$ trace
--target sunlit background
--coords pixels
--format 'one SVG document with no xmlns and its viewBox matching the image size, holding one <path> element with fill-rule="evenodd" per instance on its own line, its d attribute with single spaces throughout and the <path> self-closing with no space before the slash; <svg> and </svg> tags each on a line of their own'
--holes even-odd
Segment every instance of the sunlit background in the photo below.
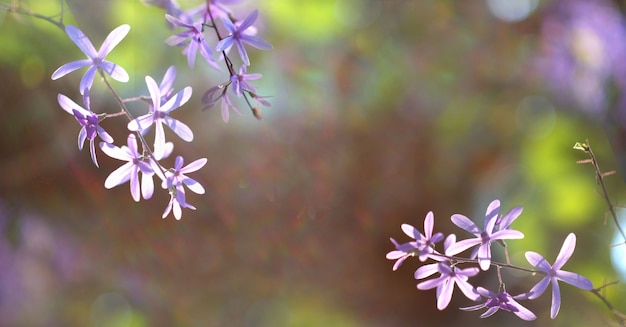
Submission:
<svg viewBox="0 0 626 327">
<path fill-rule="evenodd" d="M 591 165 L 575 163 L 589 157 L 572 146 L 588 139 L 603 171 L 618 171 L 605 179 L 611 202 L 626 205 L 626 43 L 625 2 L 618 0 L 486 0 L 482 1 L 356 0 L 248 0 L 230 7 L 239 19 L 259 8 L 258 32 L 275 47 L 270 51 L 249 50 L 252 64 L 247 72 L 264 74 L 254 86 L 273 103 L 257 122 L 243 102 L 236 103 L 242 113 L 224 124 L 218 108 L 201 112 L 201 94 L 228 78 L 199 59 L 191 70 L 179 48 L 166 47 L 164 40 L 175 32 L 167 27 L 163 10 L 135 0 L 95 1 L 67 0 L 62 22 L 82 28 L 97 48 L 112 29 L 127 22 L 132 30 L 107 58 L 128 70 L 130 83 L 111 82 L 123 97 L 149 95 L 143 79 L 147 74 L 159 81 L 170 64 L 178 68 L 175 90 L 193 86 L 192 100 L 172 115 L 191 126 L 196 139 L 189 144 L 165 132 L 188 162 L 205 156 L 208 165 L 191 175 L 206 187 L 206 195 L 187 194 L 196 211 L 184 210 L 182 220 L 160 218 L 170 196 L 160 189 L 151 200 L 134 203 L 127 183 L 107 191 L 103 180 L 122 163 L 99 152 L 100 169 L 92 164 L 87 147 L 79 152 L 76 141 L 80 126 L 55 101 L 59 92 L 79 102 L 78 85 L 84 69 L 52 82 L 52 72 L 68 62 L 85 57 L 60 28 L 41 19 L 0 10 L 0 326 L 77 326 L 120 327 L 175 326 L 351 327 L 456 326 L 598 326 L 614 324 L 613 316 L 598 297 L 562 283 L 562 309 L 555 320 L 550 320 L 550 291 L 533 301 L 521 302 L 539 316 L 535 322 L 525 322 L 505 311 L 483 320 L 479 313 L 457 310 L 475 304 L 457 292 L 446 310 L 437 311 L 435 291 L 418 291 L 412 274 L 420 262 L 408 259 L 395 273 L 385 254 L 394 248 L 388 237 L 408 242 L 399 225 L 406 222 L 421 229 L 426 212 L 433 210 L 438 231 L 469 237 L 449 221 L 452 214 L 463 213 L 481 225 L 490 200 L 501 199 L 503 211 L 522 205 L 525 211 L 512 226 L 526 234 L 525 239 L 507 243 L 513 263 L 530 269 L 523 252 L 533 250 L 553 261 L 569 232 L 578 235 L 577 251 L 563 269 L 585 275 L 597 286 L 620 280 L 601 291 L 618 310 L 626 313 L 626 254 Z M 92 110 L 114 112 L 120 109 L 98 78 L 92 92 Z M 512 295 L 529 290 L 540 277 L 506 271 L 507 289 Z M 29 9 L 57 20 L 62 9 L 58 0 L 24 0 Z M 122 117 L 102 123 L 120 145 L 124 144 L 126 123 Z M 469 280 L 495 290 L 498 286 L 496 273 L 492 270 Z M 180 1 L 185 10 L 202 1 Z M 130 105 L 137 116 L 146 107 Z M 21 1 L 1 0 L 3 8 Z M 503 253 L 498 247 L 494 255 L 503 262 Z M 625 210 L 617 208 L 625 228 Z"/>
</svg>

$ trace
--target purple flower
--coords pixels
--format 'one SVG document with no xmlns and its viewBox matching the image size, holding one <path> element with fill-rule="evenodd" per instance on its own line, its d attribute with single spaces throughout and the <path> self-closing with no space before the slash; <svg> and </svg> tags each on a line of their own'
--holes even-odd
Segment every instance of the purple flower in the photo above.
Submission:
<svg viewBox="0 0 626 327">
<path fill-rule="evenodd" d="M 551 317 L 553 320 L 556 316 L 560 308 L 560 291 L 558 283 L 559 280 L 574 286 L 585 290 L 589 290 L 593 289 L 593 285 L 590 280 L 581 275 L 566 271 L 560 270 L 569 259 L 574 251 L 576 243 L 576 234 L 570 233 L 566 238 L 558 255 L 552 267 L 543 256 L 535 252 L 529 251 L 525 254 L 526 258 L 530 264 L 547 275 L 540 281 L 529 291 L 528 299 L 534 299 L 539 297 L 551 282 L 552 286 L 552 294 Z"/>
<path fill-rule="evenodd" d="M 202 23 L 189 24 L 184 22 L 173 16 L 166 14 L 166 19 L 175 26 L 179 26 L 185 28 L 186 30 L 170 37 L 166 39 L 165 43 L 171 46 L 186 46 L 182 53 L 187 56 L 187 58 L 189 67 L 194 68 L 196 55 L 199 50 L 200 53 L 211 66 L 218 70 L 221 70 L 213 58 L 213 53 L 205 39 L 202 30 Z"/>
<path fill-rule="evenodd" d="M 163 154 L 165 150 L 165 139 L 163 123 L 167 126 L 185 141 L 189 142 L 193 140 L 193 133 L 189 127 L 183 123 L 169 116 L 169 113 L 183 105 L 188 101 L 192 93 L 192 87 L 186 87 L 170 98 L 165 104 L 161 105 L 162 96 L 159 88 L 152 77 L 146 76 L 145 78 L 152 101 L 152 105 L 153 111 L 145 115 L 136 118 L 129 122 L 128 127 L 129 131 L 138 131 L 142 132 L 148 129 L 153 124 L 155 124 L 155 140 L 153 152 L 157 158 L 163 158 Z"/>
<path fill-rule="evenodd" d="M 520 318 L 527 321 L 535 320 L 537 315 L 518 303 L 515 299 L 521 296 L 510 296 L 507 292 L 495 293 L 488 290 L 482 287 L 478 287 L 477 290 L 478 294 L 479 294 L 487 299 L 485 303 L 459 309 L 466 311 L 473 311 L 487 308 L 487 311 L 483 313 L 480 317 L 485 318 L 489 317 L 501 309 L 507 311 L 512 312 Z"/>
<path fill-rule="evenodd" d="M 255 10 L 247 16 L 238 26 L 234 24 L 228 18 L 222 18 L 223 25 L 230 35 L 219 41 L 216 46 L 216 51 L 221 52 L 229 48 L 234 44 L 236 45 L 242 61 L 247 66 L 251 65 L 246 51 L 242 42 L 244 42 L 256 48 L 263 50 L 271 50 L 272 46 L 264 40 L 259 37 L 253 35 L 245 30 L 249 29 L 256 20 L 258 16 L 258 10 Z"/>
<path fill-rule="evenodd" d="M 473 286 L 467 281 L 469 277 L 475 276 L 479 271 L 478 267 L 473 267 L 465 269 L 461 269 L 454 265 L 449 265 L 449 262 L 444 261 L 431 265 L 425 265 L 417 269 L 414 275 L 415 279 L 423 279 L 437 272 L 441 273 L 439 277 L 421 282 L 417 286 L 418 289 L 423 290 L 437 288 L 437 308 L 441 310 L 445 309 L 451 300 L 455 283 L 465 296 L 474 301 L 478 301 L 481 297 L 475 290 Z"/>
<path fill-rule="evenodd" d="M 484 229 L 480 230 L 474 222 L 465 216 L 456 214 L 451 217 L 452 222 L 459 227 L 475 235 L 475 238 L 462 240 L 456 243 L 449 248 L 446 254 L 451 255 L 457 254 L 471 247 L 478 245 L 478 248 L 472 253 L 471 258 L 478 258 L 479 264 L 482 270 L 488 270 L 491 262 L 491 251 L 490 247 L 492 242 L 497 240 L 512 239 L 520 239 L 524 237 L 523 233 L 515 230 L 506 229 L 494 231 L 500 205 L 500 200 L 493 200 L 487 208 Z"/>
<path fill-rule="evenodd" d="M 129 134 L 127 141 L 127 146 L 118 147 L 108 143 L 101 142 L 100 147 L 104 153 L 115 159 L 128 161 L 118 168 L 109 175 L 105 181 L 105 188 L 109 189 L 122 184 L 130 180 L 130 190 L 132 198 L 138 203 L 140 199 L 140 195 L 139 172 L 142 172 L 141 192 L 144 199 L 149 199 L 153 193 L 153 185 L 152 176 L 154 173 L 149 163 L 144 158 L 142 154 L 138 152 L 136 137 L 134 134 Z"/>
<path fill-rule="evenodd" d="M 206 110 L 212 107 L 219 101 L 221 101 L 221 114 L 224 122 L 229 122 L 229 109 L 231 109 L 240 116 L 241 114 L 235 106 L 231 102 L 227 94 L 228 85 L 221 84 L 211 88 L 204 93 L 202 97 L 201 101 L 204 105 L 203 110 Z"/>
<path fill-rule="evenodd" d="M 55 80 L 71 72 L 86 66 L 90 66 L 81 80 L 79 93 L 84 94 L 91 88 L 97 69 L 101 69 L 112 77 L 112 78 L 121 82 L 127 82 L 129 79 L 127 72 L 120 66 L 104 59 L 111 51 L 128 33 L 130 29 L 130 25 L 124 24 L 113 30 L 106 38 L 99 50 L 97 52 L 91 42 L 81 30 L 74 26 L 68 25 L 65 30 L 70 38 L 88 58 L 68 63 L 62 66 L 55 71 L 51 78 Z"/>
<path fill-rule="evenodd" d="M 103 141 L 107 143 L 112 143 L 113 139 L 99 124 L 99 120 L 97 115 L 89 110 L 83 108 L 65 95 L 58 94 L 58 101 L 61 107 L 67 112 L 73 115 L 82 127 L 78 136 L 78 147 L 81 151 L 86 139 L 90 139 L 90 151 L 92 160 L 96 166 L 99 166 L 97 161 L 94 144 L 96 135 L 100 136 Z"/>
<path fill-rule="evenodd" d="M 261 79 L 262 75 L 260 74 L 246 74 L 246 66 L 242 65 L 239 70 L 239 74 L 235 75 L 231 77 L 232 87 L 233 85 L 233 92 L 240 97 L 243 93 L 244 90 L 249 92 L 256 93 L 255 87 L 251 84 L 246 81 Z"/>
<path fill-rule="evenodd" d="M 196 194 L 204 194 L 205 190 L 200 183 L 184 174 L 194 172 L 200 169 L 206 164 L 207 160 L 205 157 L 194 161 L 183 168 L 184 160 L 181 156 L 177 156 L 174 168 L 166 172 L 166 178 L 163 182 L 163 188 L 167 188 L 170 193 L 170 200 L 162 216 L 164 219 L 172 209 L 176 220 L 181 220 L 182 212 L 181 208 L 187 208 L 195 210 L 195 207 L 186 202 L 184 185 Z"/>
<path fill-rule="evenodd" d="M 392 243 L 396 246 L 396 250 L 392 251 L 387 254 L 386 259 L 397 260 L 392 270 L 396 270 L 407 257 L 412 256 L 418 253 L 420 261 L 424 261 L 428 258 L 430 254 L 434 253 L 434 244 L 444 239 L 442 233 L 437 233 L 433 235 L 434 219 L 434 215 L 432 211 L 426 215 L 424 222 L 424 227 L 425 235 L 421 234 L 417 229 L 410 225 L 406 224 L 402 224 L 401 227 L 404 233 L 416 241 L 400 244 L 391 238 Z"/>
</svg>

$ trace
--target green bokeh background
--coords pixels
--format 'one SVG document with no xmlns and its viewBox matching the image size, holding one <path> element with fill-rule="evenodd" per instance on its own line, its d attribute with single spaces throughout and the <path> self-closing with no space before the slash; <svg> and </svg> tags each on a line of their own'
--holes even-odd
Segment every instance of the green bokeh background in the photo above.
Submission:
<svg viewBox="0 0 626 327">
<path fill-rule="evenodd" d="M 206 156 L 208 165 L 192 175 L 208 189 L 205 195 L 187 194 L 196 211 L 185 210 L 181 221 L 160 218 L 169 196 L 159 190 L 152 199 L 135 204 L 126 184 L 106 191 L 103 180 L 121 164 L 99 152 L 100 169 L 92 165 L 87 148 L 80 152 L 75 145 L 79 125 L 57 105 L 58 92 L 81 102 L 77 89 L 83 70 L 51 82 L 51 73 L 62 64 L 84 57 L 61 29 L 43 20 L 0 11 L 0 216 L 3 228 L 0 264 L 0 326 L 304 326 L 591 326 L 611 324 L 611 315 L 595 296 L 563 284 L 561 312 L 555 321 L 549 318 L 550 293 L 524 304 L 539 316 L 535 322 L 523 322 L 508 312 L 481 320 L 478 313 L 456 310 L 473 304 L 457 292 L 447 310 L 437 311 L 434 291 L 417 291 L 413 274 L 419 263 L 409 260 L 395 273 L 385 254 L 394 248 L 388 238 L 407 241 L 399 226 L 405 222 L 420 228 L 427 211 L 434 211 L 437 230 L 466 237 L 448 218 L 460 212 L 482 224 L 486 206 L 495 198 L 502 200 L 502 211 L 520 205 L 525 211 L 514 224 L 527 238 L 507 244 L 513 263 L 528 268 L 523 252 L 533 250 L 553 261 L 568 232 L 578 234 L 577 250 L 564 269 L 588 276 L 596 287 L 619 278 L 609 258 L 609 248 L 614 229 L 590 165 L 575 164 L 587 156 L 571 146 L 588 138 L 604 170 L 617 170 L 616 159 L 600 123 L 563 104 L 548 91 L 545 79 L 533 66 L 541 51 L 540 29 L 547 0 L 522 22 L 508 23 L 493 17 L 484 1 L 384 1 L 284 0 L 248 1 L 233 7 L 239 18 L 256 8 L 260 9 L 259 34 L 275 46 L 273 51 L 249 50 L 252 64 L 247 72 L 264 74 L 255 85 L 261 94 L 271 95 L 272 108 L 263 108 L 264 119 L 257 122 L 242 103 L 237 103 L 243 114 L 224 124 L 218 109 L 201 112 L 200 97 L 205 90 L 227 79 L 199 59 L 191 70 L 181 52 L 162 43 L 172 33 L 165 24 L 162 10 L 133 0 L 89 1 L 67 0 L 62 22 L 80 27 L 98 48 L 110 30 L 124 23 L 132 25 L 130 33 L 107 58 L 125 68 L 131 77 L 128 83 L 111 82 L 122 97 L 148 95 L 143 76 L 149 75 L 159 81 L 170 64 L 177 67 L 176 91 L 190 84 L 195 92 L 189 103 L 174 113 L 196 133 L 194 143 L 186 143 L 165 132 L 188 162 Z M 92 110 L 114 112 L 119 109 L 98 78 L 92 92 Z M 512 293 L 527 291 L 540 277 L 506 272 L 507 289 Z M 23 2 L 34 11 L 50 17 L 61 12 L 59 1 L 31 0 Z M 621 312 L 626 311 L 626 288 L 620 284 L 606 288 L 606 296 Z M 614 203 L 625 203 L 625 186 L 619 173 L 606 179 Z M 119 145 L 124 144 L 126 123 L 121 118 L 103 123 Z M 471 280 L 496 289 L 495 270 Z M 130 107 L 137 116 L 146 109 L 133 103 Z M 181 1 L 183 9 L 199 2 Z"/>
</svg>

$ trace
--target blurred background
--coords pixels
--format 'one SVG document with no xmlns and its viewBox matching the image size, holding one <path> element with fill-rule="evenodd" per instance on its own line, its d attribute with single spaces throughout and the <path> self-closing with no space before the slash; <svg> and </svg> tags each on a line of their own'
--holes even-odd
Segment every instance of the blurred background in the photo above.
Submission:
<svg viewBox="0 0 626 327">
<path fill-rule="evenodd" d="M 218 107 L 201 112 L 201 94 L 228 78 L 199 59 L 191 70 L 180 50 L 163 44 L 174 32 L 167 27 L 162 9 L 133 0 L 90 1 L 68 0 L 63 5 L 63 22 L 83 29 L 97 49 L 112 29 L 127 22 L 131 33 L 106 57 L 129 71 L 130 83 L 111 82 L 123 98 L 149 94 L 143 80 L 147 74 L 160 81 L 168 66 L 177 65 L 176 91 L 191 85 L 194 91 L 191 101 L 172 115 L 192 127 L 196 138 L 189 144 L 165 132 L 186 162 L 205 157 L 209 161 L 202 170 L 189 174 L 207 188 L 204 196 L 188 192 L 187 199 L 197 210 L 184 210 L 182 220 L 160 217 L 170 197 L 159 188 L 151 200 L 134 203 L 127 183 L 107 191 L 103 186 L 107 175 L 123 163 L 98 152 L 100 169 L 92 165 L 88 150 L 79 151 L 75 141 L 81 126 L 56 103 L 59 92 L 81 103 L 77 88 L 84 69 L 52 82 L 50 76 L 61 65 L 85 57 L 60 28 L 44 20 L 0 10 L 0 310 L 0 326 L 304 326 L 585 326 L 614 325 L 614 318 L 598 298 L 563 283 L 561 312 L 554 321 L 549 318 L 550 291 L 533 301 L 521 302 L 539 316 L 534 322 L 525 322 L 505 311 L 483 320 L 478 313 L 457 310 L 474 304 L 457 291 L 446 311 L 437 311 L 435 291 L 417 291 L 413 273 L 420 262 L 408 259 L 395 273 L 385 255 L 394 248 L 388 237 L 407 242 L 399 226 L 404 222 L 422 229 L 425 213 L 434 210 L 436 230 L 462 238 L 470 236 L 450 223 L 450 215 L 461 212 L 482 226 L 486 206 L 495 198 L 502 200 L 501 213 L 520 205 L 525 211 L 512 226 L 526 234 L 525 239 L 507 243 L 513 264 L 529 268 L 523 253 L 532 249 L 553 262 L 568 232 L 578 235 L 577 251 L 563 269 L 585 275 L 598 287 L 617 279 L 620 283 L 603 289 L 606 298 L 620 311 L 626 312 L 626 254 L 612 222 L 591 165 L 575 163 L 588 157 L 572 145 L 588 139 L 603 171 L 618 171 L 605 180 L 613 203 L 625 205 L 626 129 L 626 45 L 625 2 L 615 0 L 476 0 L 472 1 L 362 0 L 246 0 L 229 7 L 238 19 L 259 8 L 258 34 L 273 45 L 273 51 L 248 50 L 252 63 L 247 73 L 263 73 L 263 79 L 253 82 L 260 94 L 270 96 L 271 108 L 262 108 L 264 119 L 257 122 L 243 102 L 236 102 L 242 116 L 232 115 L 229 124 L 223 123 Z M 62 3 L 48 0 L 1 1 L 2 9 L 14 4 L 58 21 Z M 100 79 L 95 80 L 90 107 L 100 113 L 120 110 Z M 541 277 L 506 270 L 507 290 L 514 295 L 529 290 Z M 122 116 L 102 123 L 120 146 L 126 143 L 125 120 Z M 495 269 L 469 280 L 494 290 L 498 287 Z M 179 1 L 185 11 L 202 1 Z M 131 104 L 135 114 L 144 114 L 145 106 Z M 493 256 L 503 262 L 502 248 L 496 248 Z M 626 211 L 618 210 L 626 226 Z"/>
</svg>

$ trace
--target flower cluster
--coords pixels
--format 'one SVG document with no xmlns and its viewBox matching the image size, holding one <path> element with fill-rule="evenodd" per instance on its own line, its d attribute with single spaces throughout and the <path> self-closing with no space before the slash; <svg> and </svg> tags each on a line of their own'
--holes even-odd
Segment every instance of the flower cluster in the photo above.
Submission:
<svg viewBox="0 0 626 327">
<path fill-rule="evenodd" d="M 555 318 L 558 313 L 561 302 L 558 280 L 585 290 L 592 290 L 594 285 L 586 278 L 576 273 L 560 270 L 573 254 L 576 243 L 576 236 L 572 232 L 567 236 L 553 265 L 538 253 L 530 251 L 526 252 L 526 259 L 536 270 L 520 268 L 506 264 L 492 262 L 491 244 L 503 244 L 504 240 L 520 239 L 525 236 L 519 231 L 511 229 L 511 223 L 521 215 L 523 209 L 517 206 L 504 215 L 499 214 L 500 200 L 493 200 L 488 207 L 483 228 L 478 227 L 474 222 L 464 215 L 456 214 L 450 218 L 456 226 L 474 235 L 474 237 L 457 241 L 455 233 L 445 237 L 442 252 L 436 251 L 436 244 L 444 239 L 442 232 L 433 234 L 434 216 L 432 212 L 428 213 L 424 221 L 424 235 L 408 223 L 401 226 L 404 233 L 415 240 L 401 244 L 391 237 L 395 249 L 386 254 L 387 259 L 396 260 L 392 270 L 397 269 L 408 257 L 417 256 L 422 263 L 428 260 L 435 261 L 418 268 L 413 276 L 417 279 L 424 279 L 436 274 L 439 276 L 417 283 L 417 289 L 424 290 L 436 288 L 438 310 L 444 310 L 450 302 L 456 285 L 467 298 L 473 301 L 486 300 L 481 304 L 460 309 L 468 311 L 487 308 L 480 318 L 489 317 L 499 310 L 510 311 L 523 320 L 535 320 L 536 315 L 516 301 L 519 300 L 532 300 L 541 296 L 550 283 L 552 287 L 552 295 L 551 318 Z M 508 293 L 499 273 L 500 284 L 497 293 L 481 286 L 475 287 L 468 280 L 482 271 L 488 271 L 492 266 L 514 268 L 533 273 L 544 274 L 543 278 L 533 287 L 528 292 L 513 296 Z M 458 257 L 459 253 L 472 249 L 468 257 Z"/>
<path fill-rule="evenodd" d="M 108 176 L 103 185 L 108 189 L 129 182 L 131 196 L 136 201 L 151 199 L 154 192 L 154 175 L 161 180 L 160 186 L 170 194 L 170 200 L 163 213 L 163 219 L 171 212 L 178 221 L 182 216 L 182 208 L 195 209 L 186 199 L 186 188 L 197 194 L 204 194 L 205 189 L 199 182 L 186 175 L 202 168 L 208 162 L 206 158 L 197 159 L 184 167 L 184 157 L 176 155 L 174 167 L 169 168 L 161 163 L 172 154 L 174 145 L 166 141 L 164 125 L 185 142 L 192 142 L 195 136 L 189 126 L 172 116 L 173 111 L 185 105 L 192 97 L 192 89 L 189 85 L 175 92 L 176 67 L 172 66 L 167 70 L 160 85 L 150 76 L 144 76 L 149 95 L 128 99 L 121 99 L 108 81 L 106 75 L 120 82 L 129 82 L 129 75 L 123 67 L 106 59 L 111 52 L 130 33 L 130 25 L 124 24 L 111 31 L 97 51 L 89 39 L 77 26 L 64 26 L 66 34 L 88 58 L 63 64 L 50 77 L 55 80 L 81 68 L 88 68 L 79 83 L 79 91 L 82 97 L 82 106 L 63 94 L 58 94 L 58 102 L 62 109 L 73 116 L 81 126 L 78 138 L 79 149 L 89 140 L 91 157 L 94 164 L 99 167 L 96 151 L 96 136 L 101 140 L 98 147 L 108 156 L 126 162 Z M 250 103 L 251 98 L 266 106 L 270 105 L 263 96 L 257 96 L 256 89 L 249 81 L 261 79 L 261 74 L 246 74 L 247 68 L 251 63 L 244 44 L 263 50 L 270 50 L 272 46 L 256 35 L 257 30 L 253 25 L 258 17 L 258 10 L 254 11 L 241 21 L 237 21 L 226 5 L 237 1 L 213 0 L 186 11 L 182 10 L 174 0 L 149 0 L 146 4 L 157 6 L 165 10 L 164 20 L 170 28 L 180 28 L 184 30 L 164 40 L 167 45 L 182 47 L 190 68 L 194 68 L 198 51 L 207 63 L 218 71 L 222 71 L 217 61 L 224 60 L 229 74 L 227 81 L 217 86 L 222 92 L 215 98 L 222 101 L 222 116 L 226 123 L 229 119 L 229 109 L 239 113 L 226 92 L 232 85 L 231 92 L 238 97 L 243 97 L 252 110 L 255 117 L 260 119 L 260 111 Z M 96 74 L 100 75 L 122 110 L 116 113 L 93 112 L 90 93 Z M 128 135 L 126 145 L 116 146 L 113 138 L 100 124 L 103 119 L 126 115 Z M 134 118 L 124 104 L 130 101 L 147 101 L 146 113 Z M 228 54 L 233 45 L 237 48 L 242 64 L 237 73 Z M 213 94 L 215 88 L 210 88 L 202 98 L 205 108 L 212 106 L 216 101 L 207 101 L 207 94 Z M 146 140 L 146 134 L 154 127 L 154 142 L 150 145 Z M 228 35 L 222 36 L 216 22 L 218 18 Z M 215 32 L 205 37 L 206 28 Z M 221 53 L 218 59 L 215 53 Z"/>
</svg>

